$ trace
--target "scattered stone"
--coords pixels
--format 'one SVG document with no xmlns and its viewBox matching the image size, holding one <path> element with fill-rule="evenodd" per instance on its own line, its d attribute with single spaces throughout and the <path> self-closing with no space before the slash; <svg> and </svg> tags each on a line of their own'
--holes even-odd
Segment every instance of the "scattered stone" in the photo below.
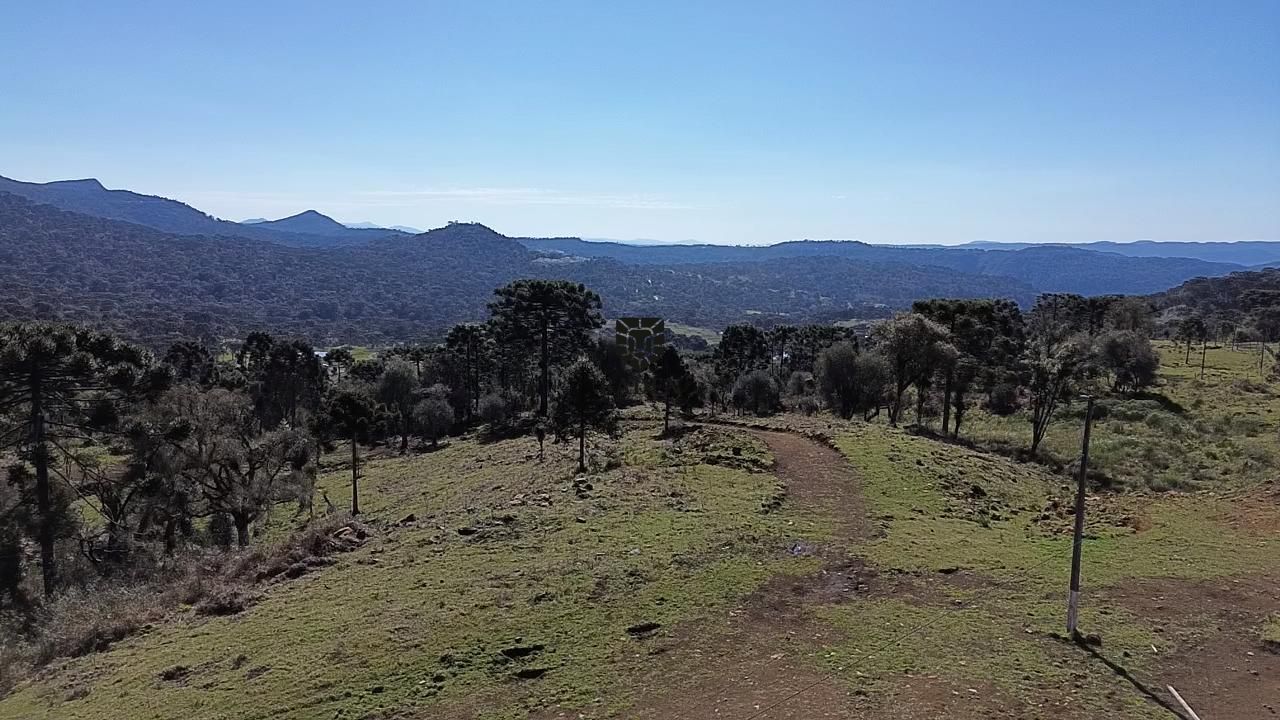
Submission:
<svg viewBox="0 0 1280 720">
<path fill-rule="evenodd" d="M 799 541 L 792 543 L 789 549 L 789 552 L 792 556 L 803 557 L 809 556 L 813 554 L 813 547 L 807 543 Z"/>
<path fill-rule="evenodd" d="M 417 521 L 416 514 L 410 513 L 399 521 L 399 525 L 405 525 L 413 523 Z"/>
<path fill-rule="evenodd" d="M 536 667 L 534 668 L 522 668 L 514 673 L 515 677 L 522 680 L 537 679 L 542 677 L 548 672 L 547 668 Z"/>
<path fill-rule="evenodd" d="M 375 685 L 370 688 L 369 692 L 372 694 L 380 694 L 384 692 L 385 688 L 383 685 Z"/>
</svg>

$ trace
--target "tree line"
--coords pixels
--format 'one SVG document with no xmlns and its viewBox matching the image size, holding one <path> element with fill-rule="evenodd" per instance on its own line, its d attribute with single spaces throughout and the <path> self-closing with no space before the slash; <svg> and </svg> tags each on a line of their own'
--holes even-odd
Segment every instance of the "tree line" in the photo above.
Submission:
<svg viewBox="0 0 1280 720">
<path fill-rule="evenodd" d="M 917 424 L 938 416 L 942 434 L 958 437 L 967 412 L 979 401 L 992 414 L 1008 416 L 1025 410 L 1030 432 L 1029 451 L 1036 454 L 1059 405 L 1103 379 L 1117 392 L 1136 392 L 1154 384 L 1160 360 L 1151 343 L 1154 310 L 1145 299 L 1119 296 L 1088 297 L 1072 294 L 1041 294 L 1027 314 L 1009 300 L 935 299 L 916 302 L 911 310 L 876 324 L 865 338 L 842 337 L 837 328 L 783 328 L 767 332 L 747 326 L 729 327 L 715 352 L 714 398 L 723 400 L 727 382 L 735 382 L 724 408 L 761 414 L 777 411 L 787 395 L 793 408 L 802 411 L 825 407 L 845 419 L 859 414 L 868 420 L 884 412 L 895 426 L 913 409 Z M 816 353 L 810 338 L 819 338 Z"/>
<path fill-rule="evenodd" d="M 397 453 L 428 451 L 449 434 L 476 427 L 493 436 L 548 435 L 575 444 L 579 470 L 588 469 L 588 436 L 616 434 L 619 408 L 646 400 L 661 405 L 665 431 L 674 417 L 696 411 L 766 415 L 788 407 L 801 413 L 825 409 L 844 417 L 886 415 L 892 424 L 941 416 L 941 432 L 959 436 L 965 415 L 978 401 L 998 415 L 1026 409 L 1035 453 L 1057 407 L 1090 380 L 1106 376 L 1116 390 L 1135 391 L 1153 382 L 1158 361 L 1150 344 L 1151 308 L 1139 299 L 1043 295 L 1025 316 L 1013 302 L 997 300 L 929 300 L 877 325 L 867 336 L 831 325 L 728 326 L 713 350 L 689 352 L 668 344 L 644 369 L 598 329 L 603 325 L 600 296 L 582 285 L 565 281 L 519 280 L 495 290 L 486 322 L 457 324 L 439 342 L 398 345 L 361 360 L 347 347 L 319 352 L 304 340 L 253 332 L 229 349 L 182 340 L 158 357 L 105 332 L 64 325 L 16 324 L 0 327 L 0 449 L 7 463 L 7 481 L 0 486 L 0 603 L 21 607 L 69 586 L 141 571 L 186 547 L 227 548 L 252 544 L 254 529 L 279 505 L 293 506 L 295 516 L 314 513 L 317 474 L 322 454 L 342 448 L 350 464 L 350 499 L 321 497 L 327 506 L 360 513 L 361 449 L 376 445 Z"/>
</svg>

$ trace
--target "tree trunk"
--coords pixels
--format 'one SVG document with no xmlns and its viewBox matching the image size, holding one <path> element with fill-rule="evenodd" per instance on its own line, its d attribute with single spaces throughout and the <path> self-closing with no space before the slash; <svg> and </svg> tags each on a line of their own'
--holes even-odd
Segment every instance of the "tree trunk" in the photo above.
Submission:
<svg viewBox="0 0 1280 720">
<path fill-rule="evenodd" d="M 958 438 L 964 412 L 964 394 L 959 387 L 953 392 L 954 414 L 954 425 L 952 431 L 952 438 Z"/>
<path fill-rule="evenodd" d="M 586 471 L 585 458 L 585 441 L 586 431 L 585 422 L 580 423 L 579 442 L 579 471 L 584 472 Z"/>
<path fill-rule="evenodd" d="M 176 536 L 177 522 L 175 518 L 170 518 L 165 521 L 164 536 L 165 555 L 172 555 L 176 548 Z"/>
<path fill-rule="evenodd" d="M 890 408 L 890 422 L 892 426 L 896 427 L 899 419 L 903 396 L 907 387 L 899 385 L 896 394 L 895 399 Z"/>
<path fill-rule="evenodd" d="M 1052 402 L 1044 407 L 1033 409 L 1032 419 L 1033 429 L 1033 436 L 1030 451 L 1033 456 L 1037 454 L 1038 448 L 1046 433 L 1054 408 Z"/>
<path fill-rule="evenodd" d="M 247 547 L 250 543 L 250 536 L 249 532 L 250 522 L 249 516 L 237 513 L 233 515 L 233 520 L 237 533 L 237 540 L 238 546 L 242 548 Z"/>
<path fill-rule="evenodd" d="M 539 416 L 544 417 L 548 416 L 549 374 L 549 343 L 547 322 L 543 318 L 541 326 L 540 375 L 539 398 Z"/>
<path fill-rule="evenodd" d="M 950 425 L 950 414 L 953 373 L 948 372 L 945 378 L 943 390 L 943 408 L 941 432 L 944 437 L 947 433 Z"/>
<path fill-rule="evenodd" d="M 52 496 L 48 470 L 49 454 L 46 438 L 43 410 L 43 382 L 37 373 L 30 382 L 32 436 L 33 446 L 32 458 L 36 472 L 36 489 L 39 524 L 38 539 L 40 545 L 44 596 L 51 597 L 56 589 L 57 582 L 54 523 L 52 516 Z"/>
<path fill-rule="evenodd" d="M 358 445 L 354 433 L 351 438 L 351 455 L 352 477 L 351 483 L 352 503 L 352 516 L 360 514 L 358 498 Z"/>
<path fill-rule="evenodd" d="M 403 455 L 407 453 L 409 440 L 408 426 L 406 422 L 402 427 L 402 433 L 399 453 Z"/>
<path fill-rule="evenodd" d="M 671 405 L 670 393 L 667 393 L 665 398 L 664 409 L 664 435 L 669 433 L 669 421 Z"/>
<path fill-rule="evenodd" d="M 1202 354 L 1200 368 L 1200 379 L 1204 380 L 1205 370 L 1205 364 L 1207 349 L 1207 342 L 1202 340 Z"/>
</svg>

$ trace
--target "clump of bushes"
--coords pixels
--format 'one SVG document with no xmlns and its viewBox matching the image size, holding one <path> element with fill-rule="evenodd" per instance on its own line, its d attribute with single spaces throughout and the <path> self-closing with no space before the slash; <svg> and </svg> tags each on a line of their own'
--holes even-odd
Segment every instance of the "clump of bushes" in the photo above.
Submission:
<svg viewBox="0 0 1280 720">
<path fill-rule="evenodd" d="M 805 395 L 795 398 L 792 404 L 794 411 L 804 415 L 809 416 L 816 414 L 820 409 L 819 403 L 816 397 L 812 395 Z"/>
<path fill-rule="evenodd" d="M 511 415 L 511 407 L 506 398 L 497 393 L 490 393 L 480 397 L 478 413 L 479 417 L 493 429 L 500 429 L 506 427 Z"/>
<path fill-rule="evenodd" d="M 779 388 L 769 373 L 763 370 L 756 370 L 739 377 L 733 388 L 732 401 L 735 408 L 740 412 L 762 416 L 774 414 L 781 408 L 781 402 Z"/>
<path fill-rule="evenodd" d="M 1004 417 L 1011 416 L 1021 408 L 1021 400 L 1018 387 L 1011 383 L 1002 383 L 994 386 L 991 391 L 987 404 L 988 409 L 993 415 Z"/>
</svg>

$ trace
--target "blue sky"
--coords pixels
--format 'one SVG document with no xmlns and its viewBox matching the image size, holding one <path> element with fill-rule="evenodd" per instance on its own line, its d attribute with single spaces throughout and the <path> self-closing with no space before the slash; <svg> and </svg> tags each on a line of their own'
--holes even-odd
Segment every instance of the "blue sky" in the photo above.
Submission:
<svg viewBox="0 0 1280 720">
<path fill-rule="evenodd" d="M 1139 1 L 1103 2 L 561 2 L 61 2 L 50 0 L 6 6 L 0 39 L 0 174 L 32 181 L 95 176 L 109 186 L 174 197 L 224 218 L 279 217 L 312 207 L 340 219 L 431 227 L 452 220 L 479 220 L 504 233 L 754 243 L 803 238 L 844 238 L 886 243 L 1025 241 L 1280 239 L 1280 2 Z"/>
</svg>

